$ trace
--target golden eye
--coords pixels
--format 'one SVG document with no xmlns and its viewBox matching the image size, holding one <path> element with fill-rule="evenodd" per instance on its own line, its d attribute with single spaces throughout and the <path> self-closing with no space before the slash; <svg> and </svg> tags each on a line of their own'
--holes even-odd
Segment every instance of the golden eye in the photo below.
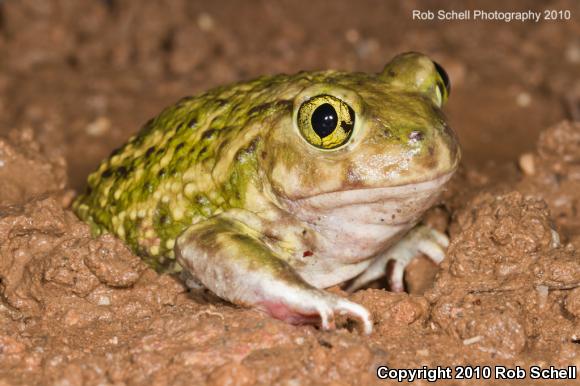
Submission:
<svg viewBox="0 0 580 386">
<path fill-rule="evenodd" d="M 353 131 L 355 120 L 355 114 L 353 109 L 347 104 L 341 100 L 331 95 L 318 95 L 304 102 L 299 108 L 297 118 L 297 124 L 300 132 L 304 139 L 312 145 L 319 148 L 328 150 L 337 148 L 345 144 L 350 138 Z"/>
<path fill-rule="evenodd" d="M 451 89 L 451 85 L 449 77 L 443 67 L 436 62 L 433 62 L 438 75 L 436 83 L 437 83 L 436 88 L 437 96 L 439 100 L 439 106 L 443 105 L 447 100 L 449 96 Z"/>
</svg>

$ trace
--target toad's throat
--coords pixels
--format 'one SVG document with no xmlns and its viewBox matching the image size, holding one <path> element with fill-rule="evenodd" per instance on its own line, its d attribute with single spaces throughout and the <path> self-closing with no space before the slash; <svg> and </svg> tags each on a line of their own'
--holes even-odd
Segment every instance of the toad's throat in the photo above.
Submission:
<svg viewBox="0 0 580 386">
<path fill-rule="evenodd" d="M 436 202 L 444 184 L 451 178 L 452 172 L 428 181 L 391 187 L 360 189 L 320 194 L 304 199 L 288 202 L 288 209 L 292 214 L 315 230 L 319 237 L 315 249 L 321 256 L 333 256 L 334 260 L 346 264 L 352 264 L 366 259 L 382 252 L 419 221 L 422 214 Z"/>
</svg>

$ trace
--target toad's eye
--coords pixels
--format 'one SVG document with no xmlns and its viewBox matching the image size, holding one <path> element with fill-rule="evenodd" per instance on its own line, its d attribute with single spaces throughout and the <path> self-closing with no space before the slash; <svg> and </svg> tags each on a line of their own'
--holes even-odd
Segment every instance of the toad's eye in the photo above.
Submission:
<svg viewBox="0 0 580 386">
<path fill-rule="evenodd" d="M 353 131 L 355 120 L 355 114 L 353 109 L 347 104 L 341 100 L 331 95 L 318 95 L 304 102 L 299 108 L 297 118 L 297 123 L 300 133 L 308 143 L 318 148 L 328 150 L 335 149 L 345 144 L 350 138 Z"/>
<path fill-rule="evenodd" d="M 449 96 L 451 89 L 451 85 L 449 77 L 443 67 L 436 62 L 433 63 L 437 72 L 438 78 L 436 82 L 437 86 L 436 92 L 438 93 L 438 98 L 440 101 L 439 105 L 444 104 L 447 100 Z"/>
</svg>

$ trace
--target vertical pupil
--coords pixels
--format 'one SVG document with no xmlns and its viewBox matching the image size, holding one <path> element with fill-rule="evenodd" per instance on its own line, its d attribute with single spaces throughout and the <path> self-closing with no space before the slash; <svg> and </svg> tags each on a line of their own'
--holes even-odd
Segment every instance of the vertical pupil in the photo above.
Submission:
<svg viewBox="0 0 580 386">
<path fill-rule="evenodd" d="M 312 127 L 316 133 L 321 139 L 331 134 L 335 129 L 337 125 L 338 117 L 336 112 L 333 106 L 328 103 L 324 103 L 315 109 L 312 115 L 311 120 Z"/>
</svg>

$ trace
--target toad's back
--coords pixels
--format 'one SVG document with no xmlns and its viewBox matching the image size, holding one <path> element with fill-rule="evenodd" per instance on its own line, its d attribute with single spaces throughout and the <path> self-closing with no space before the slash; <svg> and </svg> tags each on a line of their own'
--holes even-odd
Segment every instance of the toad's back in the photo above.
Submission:
<svg viewBox="0 0 580 386">
<path fill-rule="evenodd" d="M 290 99 L 303 83 L 324 78 L 332 72 L 263 77 L 250 82 L 217 88 L 199 96 L 184 98 L 146 123 L 139 133 L 100 164 L 97 170 L 88 177 L 88 190 L 75 201 L 74 208 L 78 215 L 90 224 L 94 234 L 111 232 L 127 242 L 135 252 L 144 257 L 148 263 L 158 269 L 171 268 L 174 257 L 173 249 L 176 237 L 191 224 L 233 207 L 243 207 L 244 186 L 255 172 L 256 154 L 261 142 L 260 132 L 268 130 L 268 126 L 263 124 L 248 130 L 250 122 L 263 121 L 267 116 L 283 111 L 289 112 L 293 105 Z"/>
</svg>

